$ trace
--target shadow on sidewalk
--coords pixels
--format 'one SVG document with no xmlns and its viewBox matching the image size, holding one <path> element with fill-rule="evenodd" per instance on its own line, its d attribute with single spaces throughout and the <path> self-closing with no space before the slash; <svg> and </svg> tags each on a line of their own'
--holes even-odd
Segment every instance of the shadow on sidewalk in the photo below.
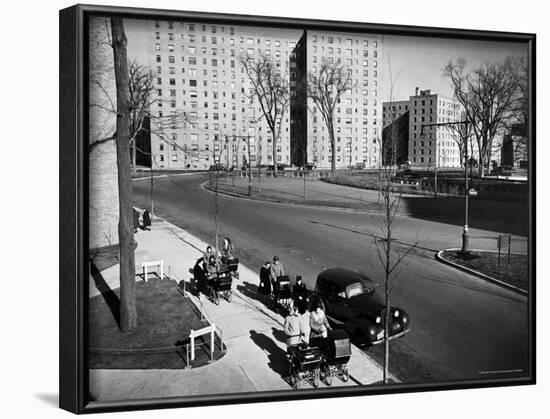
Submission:
<svg viewBox="0 0 550 419">
<path fill-rule="evenodd" d="M 94 263 L 90 261 L 90 269 L 93 280 L 97 289 L 101 294 L 110 310 L 119 328 L 120 328 L 120 300 L 118 296 L 109 286 L 106 282 L 98 269 Z"/>
<path fill-rule="evenodd" d="M 243 283 L 236 286 L 237 290 L 242 294 L 250 299 L 258 301 L 263 304 L 267 307 L 270 308 L 271 301 L 270 297 L 260 293 L 258 293 L 258 286 L 249 282 L 243 281 Z"/>
<path fill-rule="evenodd" d="M 266 353 L 268 354 L 268 366 L 276 373 L 286 380 L 288 373 L 288 363 L 285 351 L 278 346 L 271 338 L 262 333 L 261 334 L 251 329 L 250 336 L 254 343 Z"/>
</svg>

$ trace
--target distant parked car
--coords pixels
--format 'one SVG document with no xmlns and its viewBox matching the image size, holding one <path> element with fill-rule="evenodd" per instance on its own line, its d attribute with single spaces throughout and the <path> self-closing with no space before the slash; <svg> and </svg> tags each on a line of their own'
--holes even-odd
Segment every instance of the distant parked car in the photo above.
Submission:
<svg viewBox="0 0 550 419">
<path fill-rule="evenodd" d="M 323 270 L 318 276 L 315 287 L 315 291 L 310 300 L 313 304 L 318 300 L 324 305 L 327 318 L 336 324 L 342 325 L 356 344 L 361 345 L 373 345 L 383 342 L 384 332 L 384 320 L 385 305 L 383 301 L 376 293 L 376 284 L 364 274 L 358 271 L 342 267 L 337 267 Z M 390 324 L 389 331 L 391 340 L 402 336 L 409 331 L 410 323 L 409 316 L 403 309 L 396 307 L 390 307 Z"/>
<path fill-rule="evenodd" d="M 365 169 L 365 162 L 360 162 L 356 163 L 354 168 L 357 169 L 361 169 L 359 170 Z"/>
<path fill-rule="evenodd" d="M 317 167 L 315 163 L 306 163 L 305 168 L 307 170 L 313 170 L 317 168 L 315 167 Z"/>
<path fill-rule="evenodd" d="M 277 170 L 280 171 L 285 170 L 285 165 L 280 163 L 278 164 L 277 165 Z M 274 165 L 269 165 L 268 168 L 268 170 L 274 170 Z"/>
<path fill-rule="evenodd" d="M 210 166 L 209 171 L 227 171 L 227 167 L 222 163 L 217 163 Z"/>
</svg>

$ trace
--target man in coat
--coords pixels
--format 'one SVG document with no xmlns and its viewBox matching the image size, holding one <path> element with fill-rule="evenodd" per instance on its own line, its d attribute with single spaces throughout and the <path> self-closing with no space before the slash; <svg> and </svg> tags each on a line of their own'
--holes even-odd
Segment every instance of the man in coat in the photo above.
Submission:
<svg viewBox="0 0 550 419">
<path fill-rule="evenodd" d="M 307 289 L 305 285 L 302 281 L 302 278 L 299 274 L 296 278 L 296 282 L 293 287 L 292 291 L 292 295 L 295 306 L 298 308 L 300 314 L 303 314 L 307 310 L 308 300 L 308 294 Z"/>
<path fill-rule="evenodd" d="M 271 282 L 275 282 L 279 276 L 284 276 L 285 274 L 284 268 L 280 261 L 278 256 L 274 256 L 273 258 L 273 262 L 271 265 L 270 270 Z"/>
</svg>

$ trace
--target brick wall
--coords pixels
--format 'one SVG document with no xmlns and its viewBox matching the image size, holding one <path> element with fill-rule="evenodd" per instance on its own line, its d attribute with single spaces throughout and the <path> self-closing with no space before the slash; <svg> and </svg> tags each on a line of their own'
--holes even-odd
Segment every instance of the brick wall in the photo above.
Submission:
<svg viewBox="0 0 550 419">
<path fill-rule="evenodd" d="M 90 18 L 90 66 L 89 71 L 90 77 L 89 96 L 90 100 L 89 119 L 89 243 L 90 249 L 109 245 L 118 244 L 118 194 L 116 156 L 116 147 L 112 137 L 116 130 L 116 119 L 113 109 L 116 105 L 116 94 L 113 65 L 113 54 L 112 49 L 108 43 L 110 32 L 109 20 L 102 18 Z"/>
</svg>

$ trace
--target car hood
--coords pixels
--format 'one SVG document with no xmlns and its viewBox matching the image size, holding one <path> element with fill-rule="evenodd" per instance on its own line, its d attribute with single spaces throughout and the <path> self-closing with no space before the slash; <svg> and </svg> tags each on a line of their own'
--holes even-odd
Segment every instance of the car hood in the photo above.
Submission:
<svg viewBox="0 0 550 419">
<path fill-rule="evenodd" d="M 385 307 L 382 300 L 378 295 L 374 294 L 373 295 L 361 294 L 362 295 L 355 296 L 350 299 L 348 305 L 355 310 L 357 314 L 369 317 L 374 320 L 377 316 L 381 316 Z"/>
</svg>

